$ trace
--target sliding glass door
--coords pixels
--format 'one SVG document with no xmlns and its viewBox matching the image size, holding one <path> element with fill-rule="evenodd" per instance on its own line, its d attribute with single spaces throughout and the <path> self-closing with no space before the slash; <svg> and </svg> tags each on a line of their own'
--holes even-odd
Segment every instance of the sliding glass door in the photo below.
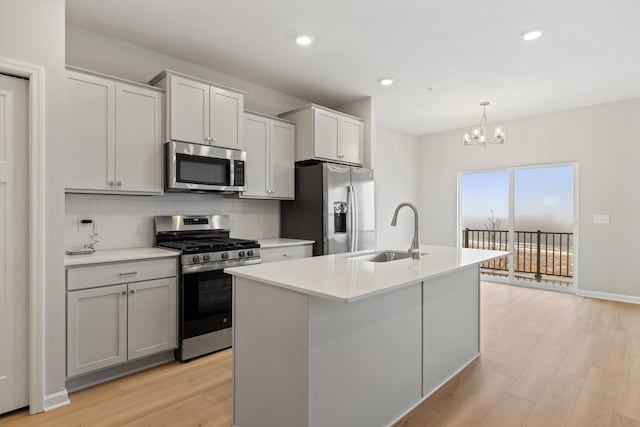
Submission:
<svg viewBox="0 0 640 427">
<path fill-rule="evenodd" d="M 577 240 L 575 195 L 576 191 L 575 164 L 527 167 L 517 167 L 500 170 L 461 173 L 459 191 L 459 241 L 461 247 L 513 251 L 508 261 L 492 262 L 481 265 L 484 280 L 506 281 L 527 286 L 551 288 L 558 290 L 572 290 L 575 280 L 576 244 Z"/>
</svg>

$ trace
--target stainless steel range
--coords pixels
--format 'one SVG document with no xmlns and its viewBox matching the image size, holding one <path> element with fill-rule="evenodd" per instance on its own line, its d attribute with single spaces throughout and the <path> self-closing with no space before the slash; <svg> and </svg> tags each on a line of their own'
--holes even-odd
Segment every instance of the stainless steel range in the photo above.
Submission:
<svg viewBox="0 0 640 427">
<path fill-rule="evenodd" d="M 232 277 L 223 272 L 223 268 L 261 263 L 260 246 L 258 241 L 229 238 L 230 218 L 226 215 L 210 215 L 208 216 L 155 216 L 156 245 L 181 251 L 180 263 L 181 275 L 180 279 L 179 334 L 180 345 L 175 356 L 182 361 L 230 347 L 232 342 Z"/>
</svg>

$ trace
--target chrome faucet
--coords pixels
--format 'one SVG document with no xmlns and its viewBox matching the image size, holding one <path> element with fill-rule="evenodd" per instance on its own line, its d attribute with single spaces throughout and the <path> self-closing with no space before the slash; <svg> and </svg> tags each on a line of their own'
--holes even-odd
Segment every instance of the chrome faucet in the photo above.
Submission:
<svg viewBox="0 0 640 427">
<path fill-rule="evenodd" d="M 414 223 L 414 234 L 412 244 L 408 252 L 408 253 L 412 254 L 413 259 L 420 259 L 421 257 L 420 249 L 419 232 L 419 218 L 418 211 L 415 205 L 407 202 L 403 202 L 398 205 L 395 210 L 391 224 L 393 226 L 397 226 L 397 219 L 400 209 L 406 206 L 412 209 L 414 213 L 415 222 Z"/>
</svg>

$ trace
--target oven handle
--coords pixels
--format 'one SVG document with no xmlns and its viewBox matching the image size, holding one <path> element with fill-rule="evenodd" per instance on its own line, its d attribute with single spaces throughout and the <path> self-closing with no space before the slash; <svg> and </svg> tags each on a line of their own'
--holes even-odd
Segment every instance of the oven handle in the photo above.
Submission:
<svg viewBox="0 0 640 427">
<path fill-rule="evenodd" d="M 238 260 L 228 261 L 218 261 L 210 263 L 204 264 L 190 265 L 186 265 L 182 266 L 182 273 L 185 274 L 220 270 L 233 267 L 249 265 L 258 264 L 262 262 L 262 258 L 255 258 L 253 259 Z"/>
</svg>

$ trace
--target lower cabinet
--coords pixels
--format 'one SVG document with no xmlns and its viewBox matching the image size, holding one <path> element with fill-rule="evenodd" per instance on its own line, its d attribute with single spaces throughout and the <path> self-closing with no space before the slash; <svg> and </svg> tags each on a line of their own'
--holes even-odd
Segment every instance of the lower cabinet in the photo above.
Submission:
<svg viewBox="0 0 640 427">
<path fill-rule="evenodd" d="M 89 372 L 127 361 L 127 285 L 117 285 L 102 288 L 81 290 L 67 293 L 67 377 Z"/>
<path fill-rule="evenodd" d="M 175 276 L 171 277 L 68 291 L 67 296 L 67 378 L 73 377 L 173 349 L 177 347 L 177 285 Z M 175 267 L 175 260 L 170 261 Z"/>
<path fill-rule="evenodd" d="M 304 245 L 299 245 L 271 247 L 261 248 L 261 253 L 262 263 L 266 263 L 280 261 L 310 257 L 313 255 L 313 244 L 306 244 Z"/>
</svg>

